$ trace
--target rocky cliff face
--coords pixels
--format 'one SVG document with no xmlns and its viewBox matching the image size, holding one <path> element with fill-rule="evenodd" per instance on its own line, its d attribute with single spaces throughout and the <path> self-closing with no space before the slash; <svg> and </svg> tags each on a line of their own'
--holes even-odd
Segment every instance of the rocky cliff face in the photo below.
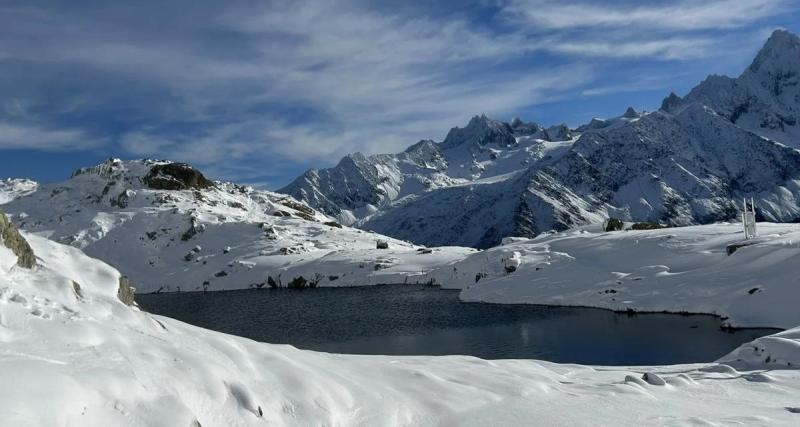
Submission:
<svg viewBox="0 0 800 427">
<path fill-rule="evenodd" d="M 29 269 L 33 268 L 36 263 L 36 258 L 32 249 L 26 240 L 22 237 L 14 224 L 4 214 L 0 209 L 0 243 L 12 251 L 13 254 L 17 256 L 17 266 Z"/>
</svg>

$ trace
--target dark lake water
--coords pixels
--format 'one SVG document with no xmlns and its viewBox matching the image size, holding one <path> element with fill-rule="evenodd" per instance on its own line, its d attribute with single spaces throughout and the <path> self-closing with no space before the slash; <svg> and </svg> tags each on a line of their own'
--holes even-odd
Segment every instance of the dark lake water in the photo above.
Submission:
<svg viewBox="0 0 800 427">
<path fill-rule="evenodd" d="M 290 344 L 299 348 L 336 353 L 398 355 L 470 355 L 488 359 L 509 358 L 529 358 L 568 363 L 616 365 L 668 364 L 713 361 L 745 342 L 777 331 L 770 329 L 750 329 L 728 332 L 719 330 L 719 319 L 711 316 L 687 316 L 660 314 L 627 315 L 598 309 L 513 305 L 469 304 L 458 301 L 458 292 L 428 287 L 398 285 L 350 288 L 323 288 L 303 290 L 276 289 L 209 292 L 146 294 L 135 296 L 141 307 L 150 312 L 171 317 L 202 327 L 265 342 Z"/>
</svg>

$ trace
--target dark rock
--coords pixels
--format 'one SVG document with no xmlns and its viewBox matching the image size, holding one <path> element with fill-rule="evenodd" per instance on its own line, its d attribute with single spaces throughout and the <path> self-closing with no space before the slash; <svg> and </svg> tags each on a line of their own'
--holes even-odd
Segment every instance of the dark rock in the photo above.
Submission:
<svg viewBox="0 0 800 427">
<path fill-rule="evenodd" d="M 755 244 L 758 241 L 750 240 L 744 240 L 742 241 L 730 244 L 726 246 L 726 252 L 729 256 L 736 252 L 738 249 Z"/>
<path fill-rule="evenodd" d="M 336 228 L 342 228 L 342 225 L 337 222 L 333 221 L 328 221 L 330 222 L 325 222 L 324 225 L 325 225 Z"/>
<path fill-rule="evenodd" d="M 608 232 L 615 231 L 619 231 L 623 229 L 623 222 L 620 220 L 616 218 L 609 218 L 604 224 L 604 231 Z"/>
<path fill-rule="evenodd" d="M 203 224 L 199 224 L 196 218 L 192 217 L 190 220 L 190 226 L 188 230 L 182 234 L 181 239 L 183 241 L 188 241 L 197 234 L 205 230 L 205 226 Z"/>
<path fill-rule="evenodd" d="M 111 207 L 125 208 L 129 205 L 130 197 L 129 190 L 123 190 L 117 197 L 110 200 Z"/>
<path fill-rule="evenodd" d="M 206 189 L 214 186 L 213 182 L 204 177 L 204 175 L 187 164 L 179 163 L 167 163 L 153 166 L 148 173 L 143 179 L 144 183 L 151 189 L 164 190 Z"/>
<path fill-rule="evenodd" d="M 315 221 L 314 215 L 315 211 L 309 207 L 301 203 L 288 199 L 284 199 L 279 202 L 285 206 L 295 210 L 297 216 L 308 221 Z"/>
<path fill-rule="evenodd" d="M 667 227 L 663 225 L 655 222 L 638 222 L 640 223 L 635 223 L 631 225 L 630 229 L 633 230 L 649 230 L 665 228 Z"/>
<path fill-rule="evenodd" d="M 297 254 L 303 252 L 304 250 L 302 246 L 293 246 L 291 247 L 283 247 L 278 250 L 279 253 L 283 255 Z"/>
<path fill-rule="evenodd" d="M 389 245 L 387 241 L 382 240 L 378 240 L 376 243 L 376 249 L 388 249 L 389 247 Z"/>
<path fill-rule="evenodd" d="M 23 268 L 30 269 L 36 264 L 36 258 L 34 253 L 27 241 L 23 238 L 14 224 L 0 210 L 0 243 L 11 250 L 17 257 L 17 265 Z"/>
<path fill-rule="evenodd" d="M 83 299 L 83 295 L 81 289 L 81 287 L 79 283 L 75 281 L 72 281 L 73 290 L 75 294 L 77 299 Z"/>
</svg>

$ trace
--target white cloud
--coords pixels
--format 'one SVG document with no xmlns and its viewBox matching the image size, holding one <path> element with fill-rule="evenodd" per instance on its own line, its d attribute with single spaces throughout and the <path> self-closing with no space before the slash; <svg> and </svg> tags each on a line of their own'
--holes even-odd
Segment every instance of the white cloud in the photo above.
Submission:
<svg viewBox="0 0 800 427">
<path fill-rule="evenodd" d="M 77 129 L 52 129 L 31 125 L 17 124 L 0 122 L 0 150 L 7 149 L 22 149 L 46 151 L 64 151 L 85 150 L 102 145 L 105 141 L 89 136 L 85 131 Z"/>
<path fill-rule="evenodd" d="M 750 24 L 764 18 L 782 13 L 790 6 L 791 2 L 786 0 L 721 0 L 699 1 L 691 0 L 673 1 L 657 5 L 636 3 L 618 4 L 579 2 L 555 2 L 543 0 L 511 0 L 505 7 L 506 16 L 512 20 L 530 23 L 544 29 L 565 29 L 599 27 L 634 27 L 651 31 L 658 30 L 696 30 L 734 28 Z"/>
</svg>

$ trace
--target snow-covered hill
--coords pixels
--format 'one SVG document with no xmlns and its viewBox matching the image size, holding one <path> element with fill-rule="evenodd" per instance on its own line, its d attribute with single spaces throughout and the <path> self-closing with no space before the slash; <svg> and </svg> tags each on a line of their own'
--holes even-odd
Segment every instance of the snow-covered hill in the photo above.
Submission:
<svg viewBox="0 0 800 427">
<path fill-rule="evenodd" d="M 186 165 L 161 161 L 123 161 L 112 159 L 102 164 L 77 170 L 68 181 L 35 187 L 28 181 L 6 181 L 0 192 L 12 200 L 2 207 L 21 228 L 78 248 L 113 265 L 130 278 L 140 292 L 165 291 L 214 290 L 270 286 L 299 287 L 367 285 L 381 283 L 413 283 L 428 270 L 474 251 L 466 248 L 423 248 L 373 233 L 343 226 L 288 196 L 223 182 L 210 182 L 199 172 Z M 388 243 L 388 249 L 377 249 L 378 240 Z"/>
<path fill-rule="evenodd" d="M 121 273 L 73 248 L 24 231 L 20 236 L 0 221 L 0 335 L 0 425 L 9 426 L 214 426 L 283 425 L 377 426 L 524 425 L 534 420 L 540 425 L 796 425 L 800 410 L 797 398 L 800 393 L 800 328 L 750 342 L 714 364 L 633 368 L 562 365 L 532 360 L 487 361 L 470 357 L 399 357 L 338 355 L 303 351 L 290 346 L 265 344 L 198 328 L 164 317 L 151 315 L 119 301 Z M 29 246 L 35 254 L 35 265 L 27 269 L 7 244 L 14 248 Z"/>
<path fill-rule="evenodd" d="M 722 317 L 723 324 L 739 327 L 767 327 L 790 328 L 800 324 L 800 312 L 796 306 L 800 293 L 800 225 L 759 223 L 760 238 L 744 241 L 741 224 L 719 224 L 649 230 L 604 232 L 599 225 L 585 226 L 565 232 L 539 236 L 534 239 L 508 239 L 507 244 L 468 256 L 461 261 L 430 273 L 431 277 L 448 287 L 463 288 L 460 299 L 471 302 L 546 304 L 550 305 L 599 307 L 622 311 L 638 311 L 715 314 Z"/>
<path fill-rule="evenodd" d="M 658 112 L 639 113 L 630 108 L 622 116 L 607 120 L 597 119 L 573 131 L 563 126 L 546 129 L 516 119 L 509 124 L 482 116 L 473 118 L 465 128 L 453 128 L 443 142 L 423 141 L 396 155 L 349 155 L 334 168 L 309 171 L 281 190 L 347 223 L 420 244 L 490 247 L 506 236 L 532 236 L 554 229 L 559 230 L 599 221 L 610 216 L 639 221 L 653 221 L 675 225 L 700 224 L 738 218 L 741 197 L 755 197 L 760 219 L 786 223 L 800 219 L 800 152 L 790 147 L 800 147 L 796 125 L 800 119 L 798 79 L 800 72 L 800 39 L 783 30 L 774 33 L 752 64 L 738 80 L 712 76 L 683 99 L 671 94 Z"/>
</svg>

